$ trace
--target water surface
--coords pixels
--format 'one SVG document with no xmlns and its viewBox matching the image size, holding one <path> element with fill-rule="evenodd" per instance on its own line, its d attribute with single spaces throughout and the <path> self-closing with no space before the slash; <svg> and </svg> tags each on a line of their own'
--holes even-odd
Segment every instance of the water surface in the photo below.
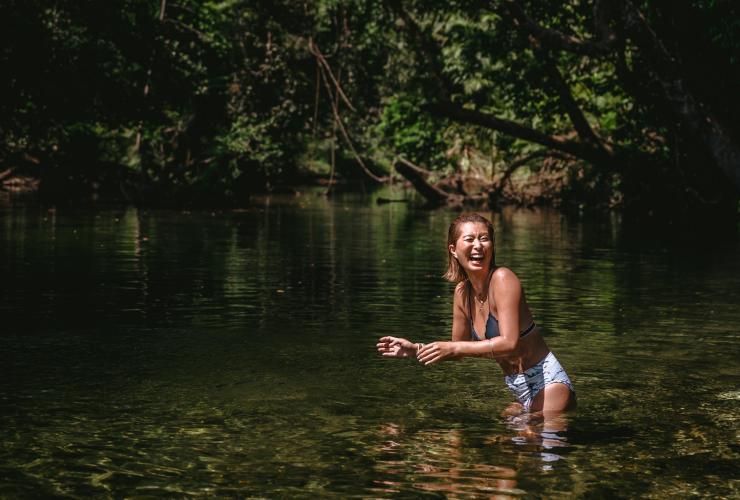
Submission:
<svg viewBox="0 0 740 500">
<path fill-rule="evenodd" d="M 571 220 L 556 212 L 515 210 L 491 215 L 496 227 L 497 260 L 518 272 L 538 324 L 576 385 L 580 407 L 562 427 L 546 428 L 500 415 L 511 400 L 494 362 L 474 359 L 424 368 L 411 361 L 381 359 L 374 348 L 377 337 L 391 333 L 423 342 L 449 337 L 452 287 L 443 281 L 445 232 L 454 212 L 421 211 L 403 204 L 375 205 L 346 199 L 328 200 L 310 195 L 289 202 L 274 201 L 240 211 L 55 210 L 27 207 L 5 208 L 0 214 L 0 496 L 55 496 L 420 497 L 685 496 L 730 497 L 738 495 L 738 471 L 740 248 L 736 240 L 671 239 L 625 228 L 614 215 L 597 221 Z"/>
</svg>

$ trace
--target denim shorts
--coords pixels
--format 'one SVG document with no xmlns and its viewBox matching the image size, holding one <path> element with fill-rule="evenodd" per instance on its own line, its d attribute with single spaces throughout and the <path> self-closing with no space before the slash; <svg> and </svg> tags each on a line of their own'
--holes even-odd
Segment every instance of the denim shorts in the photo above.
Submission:
<svg viewBox="0 0 740 500">
<path fill-rule="evenodd" d="M 564 369 L 558 361 L 554 354 L 551 351 L 547 356 L 534 366 L 521 373 L 509 375 L 505 377 L 505 382 L 518 401 L 523 405 L 525 410 L 529 411 L 532 402 L 539 392 L 544 389 L 547 385 L 554 383 L 563 383 L 574 393 L 575 393 L 570 380 Z"/>
</svg>

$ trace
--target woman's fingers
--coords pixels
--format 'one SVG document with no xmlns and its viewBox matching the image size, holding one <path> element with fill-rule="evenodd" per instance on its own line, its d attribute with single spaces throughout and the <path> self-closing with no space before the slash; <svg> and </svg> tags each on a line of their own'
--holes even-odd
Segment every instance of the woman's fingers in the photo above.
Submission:
<svg viewBox="0 0 740 500">
<path fill-rule="evenodd" d="M 441 356 L 439 354 L 435 354 L 428 357 L 424 360 L 420 360 L 421 363 L 426 366 L 433 364 L 441 360 Z"/>
<path fill-rule="evenodd" d="M 427 344 L 421 348 L 417 356 L 418 361 L 424 365 L 428 365 L 438 361 L 439 353 L 440 352 L 439 347 L 436 343 Z"/>
<path fill-rule="evenodd" d="M 393 346 L 401 345 L 402 346 L 405 341 L 404 339 L 390 336 L 386 336 L 379 339 L 378 346 L 384 345 Z"/>
<path fill-rule="evenodd" d="M 390 336 L 387 336 L 380 338 L 377 344 L 377 348 L 384 347 L 389 347 L 394 345 L 397 344 L 399 339 Z"/>
<path fill-rule="evenodd" d="M 378 352 L 380 352 L 383 357 L 405 357 L 408 355 L 403 352 L 403 339 L 390 336 L 386 336 L 381 338 L 377 344 L 376 344 Z"/>
</svg>

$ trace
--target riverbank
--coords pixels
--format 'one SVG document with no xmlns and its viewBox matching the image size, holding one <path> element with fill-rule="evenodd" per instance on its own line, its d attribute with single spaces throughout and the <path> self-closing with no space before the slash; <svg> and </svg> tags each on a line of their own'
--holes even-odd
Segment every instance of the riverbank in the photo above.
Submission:
<svg viewBox="0 0 740 500">
<path fill-rule="evenodd" d="M 147 208 L 198 209 L 236 209 L 260 203 L 271 196 L 299 198 L 306 195 L 331 197 L 343 193 L 356 193 L 361 196 L 371 196 L 376 203 L 404 202 L 423 208 L 450 207 L 460 210 L 497 210 L 503 207 L 552 207 L 568 213 L 619 213 L 627 219 L 646 223 L 670 225 L 689 220 L 708 228 L 706 221 L 711 220 L 714 226 L 736 233 L 740 205 L 705 204 L 697 206 L 670 200 L 671 191 L 661 192 L 646 199 L 625 199 L 621 191 L 603 182 L 603 177 L 594 176 L 589 166 L 559 158 L 551 157 L 506 165 L 494 163 L 480 155 L 467 154 L 452 158 L 449 169 L 432 171 L 423 168 L 398 159 L 395 164 L 365 158 L 363 165 L 373 175 L 367 175 L 356 159 L 340 157 L 334 167 L 323 161 L 305 161 L 298 167 L 290 168 L 291 175 L 278 178 L 247 176 L 226 179 L 208 176 L 188 180 L 184 177 L 168 179 L 152 178 L 135 169 L 112 163 L 78 166 L 47 166 L 32 162 L 7 168 L 0 172 L 0 204 L 33 203 L 49 207 L 134 206 Z"/>
<path fill-rule="evenodd" d="M 96 203 L 178 207 L 198 206 L 237 207 L 249 203 L 250 197 L 271 194 L 299 194 L 308 186 L 319 190 L 323 188 L 327 196 L 344 191 L 369 192 L 387 186 L 403 187 L 407 192 L 402 199 L 416 202 L 415 191 L 421 194 L 420 203 L 426 207 L 443 205 L 488 208 L 513 205 L 518 207 L 577 205 L 604 209 L 617 207 L 614 197 L 601 200 L 581 189 L 579 198 L 575 199 L 572 179 L 583 176 L 576 165 L 552 158 L 531 162 L 520 162 L 510 165 L 495 163 L 468 148 L 463 155 L 449 158 L 449 166 L 443 169 L 429 170 L 402 159 L 393 164 L 386 159 L 337 155 L 334 165 L 321 159 L 305 158 L 299 166 L 286 169 L 291 174 L 282 176 L 232 175 L 221 178 L 214 175 L 191 178 L 185 175 L 153 176 L 147 169 L 133 168 L 112 162 L 89 164 L 43 164 L 37 160 L 25 160 L 0 171 L 0 192 L 5 200 L 15 199 L 34 200 L 47 205 L 83 206 Z M 426 199 L 419 183 L 437 192 L 435 200 Z M 399 161 L 414 168 L 411 176 Z"/>
</svg>

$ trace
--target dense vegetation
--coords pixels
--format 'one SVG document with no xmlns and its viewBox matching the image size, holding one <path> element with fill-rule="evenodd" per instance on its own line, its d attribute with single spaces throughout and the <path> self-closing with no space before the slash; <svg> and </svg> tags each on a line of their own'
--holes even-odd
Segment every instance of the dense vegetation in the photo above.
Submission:
<svg viewBox="0 0 740 500">
<path fill-rule="evenodd" d="M 466 179 L 476 177 L 489 202 L 550 200 L 587 207 L 619 206 L 636 213 L 697 211 L 735 216 L 740 190 L 740 20 L 737 3 L 718 0 L 667 1 L 519 2 L 352 0 L 277 1 L 111 0 L 106 2 L 59 0 L 9 0 L 0 7 L 3 78 L 0 82 L 0 178 L 21 175 L 41 179 L 39 190 L 44 199 L 81 201 L 92 196 L 149 204 L 243 203 L 251 193 L 303 182 L 307 173 L 380 182 L 393 170 L 394 159 L 402 157 L 431 170 L 431 179 L 457 179 L 448 188 L 471 195 Z"/>
</svg>

